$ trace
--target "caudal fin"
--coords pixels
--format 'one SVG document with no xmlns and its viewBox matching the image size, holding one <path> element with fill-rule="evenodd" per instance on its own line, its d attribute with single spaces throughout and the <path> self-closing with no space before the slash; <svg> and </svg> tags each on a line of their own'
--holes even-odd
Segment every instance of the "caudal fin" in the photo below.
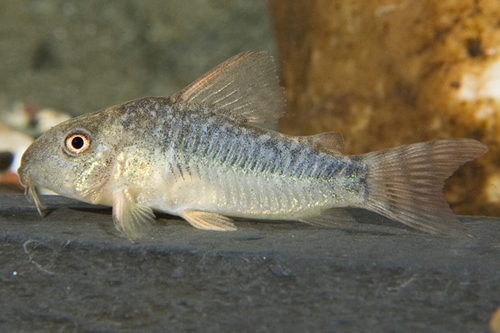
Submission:
<svg viewBox="0 0 500 333">
<path fill-rule="evenodd" d="M 370 164 L 369 173 L 367 179 L 367 199 L 365 208 L 405 224 L 413 228 L 436 235 L 456 237 L 468 235 L 467 229 L 456 217 L 445 200 L 442 192 L 445 180 L 460 166 L 466 162 L 474 159 L 488 151 L 487 147 L 478 141 L 471 139 L 448 139 L 414 144 L 379 151 L 362 155 Z"/>
</svg>

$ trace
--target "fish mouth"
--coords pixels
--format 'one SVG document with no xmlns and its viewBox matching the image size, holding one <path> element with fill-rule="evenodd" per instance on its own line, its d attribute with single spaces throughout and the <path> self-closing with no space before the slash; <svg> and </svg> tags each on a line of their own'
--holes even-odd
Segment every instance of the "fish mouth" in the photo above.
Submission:
<svg viewBox="0 0 500 333">
<path fill-rule="evenodd" d="M 41 203 L 36 186 L 32 185 L 28 185 L 25 187 L 25 191 L 24 193 L 26 197 L 30 202 L 34 202 L 36 206 L 38 212 L 41 216 L 45 216 L 46 215 L 45 210 L 45 206 Z"/>
</svg>

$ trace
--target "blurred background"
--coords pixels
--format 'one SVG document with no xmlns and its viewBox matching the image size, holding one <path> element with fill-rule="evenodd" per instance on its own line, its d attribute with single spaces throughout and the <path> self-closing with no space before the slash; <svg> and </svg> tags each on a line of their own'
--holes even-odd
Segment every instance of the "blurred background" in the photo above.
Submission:
<svg viewBox="0 0 500 333">
<path fill-rule="evenodd" d="M 264 50 L 276 57 L 281 80 L 287 91 L 287 113 L 278 126 L 280 130 L 297 136 L 335 130 L 344 134 L 347 153 L 356 154 L 415 142 L 452 137 L 472 137 L 488 145 L 491 151 L 477 161 L 468 164 L 447 182 L 445 194 L 456 213 L 500 216 L 500 161 L 499 157 L 500 77 L 500 2 L 484 0 L 426 0 L 415 2 L 404 0 L 318 0 L 304 1 L 282 0 L 207 0 L 135 1 L 20 0 L 3 2 L 0 16 L 0 167 L 3 171 L 0 178 L 2 192 L 22 192 L 15 175 L 16 161 L 32 139 L 60 121 L 139 97 L 173 94 L 225 59 L 245 50 Z"/>
<path fill-rule="evenodd" d="M 181 89 L 203 73 L 234 54 L 247 50 L 266 50 L 274 55 L 274 44 L 269 15 L 264 1 L 224 0 L 163 1 L 155 0 L 145 2 L 133 0 L 116 1 L 36 0 L 23 0 L 2 2 L 0 26 L 0 71 L 1 75 L 0 90 L 10 101 L 22 101 L 40 107 L 49 107 L 65 111 L 72 115 L 78 115 L 147 95 L 170 95 Z"/>
</svg>

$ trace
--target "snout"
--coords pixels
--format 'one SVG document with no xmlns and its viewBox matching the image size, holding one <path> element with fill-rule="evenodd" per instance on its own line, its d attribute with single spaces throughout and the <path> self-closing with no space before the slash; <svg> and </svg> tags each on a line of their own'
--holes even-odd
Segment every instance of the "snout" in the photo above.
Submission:
<svg viewBox="0 0 500 333">
<path fill-rule="evenodd" d="M 30 175 L 28 169 L 29 171 L 29 166 L 31 158 L 30 159 L 30 154 L 29 152 L 30 148 L 28 148 L 24 153 L 21 159 L 21 163 L 19 168 L 18 168 L 17 172 L 19 176 L 20 183 L 25 187 L 26 187 L 31 184 Z"/>
</svg>

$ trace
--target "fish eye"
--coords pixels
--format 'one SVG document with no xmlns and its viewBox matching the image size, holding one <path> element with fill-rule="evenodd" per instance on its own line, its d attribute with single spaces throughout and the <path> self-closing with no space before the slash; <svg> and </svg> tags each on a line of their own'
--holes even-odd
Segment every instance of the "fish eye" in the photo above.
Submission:
<svg viewBox="0 0 500 333">
<path fill-rule="evenodd" d="M 73 133 L 68 135 L 65 140 L 65 148 L 68 153 L 72 155 L 75 155 L 80 154 L 86 151 L 90 146 L 91 141 L 89 135 L 85 133 L 79 132 L 77 133 Z"/>
</svg>

